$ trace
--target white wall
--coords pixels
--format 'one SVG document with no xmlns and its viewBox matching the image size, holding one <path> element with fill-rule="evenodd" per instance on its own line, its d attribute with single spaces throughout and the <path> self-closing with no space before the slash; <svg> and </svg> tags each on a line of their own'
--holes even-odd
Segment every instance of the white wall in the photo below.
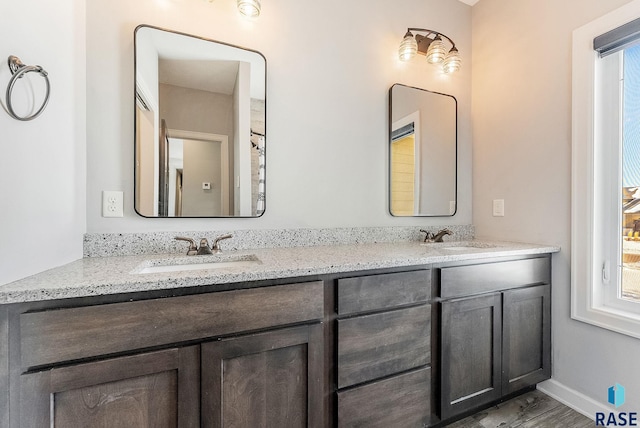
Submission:
<svg viewBox="0 0 640 428">
<path fill-rule="evenodd" d="M 87 2 L 87 170 L 87 232 L 134 232 L 183 230 L 315 227 L 471 224 L 471 146 L 470 141 L 471 47 L 470 34 L 471 8 L 456 0 L 405 0 L 398 2 L 360 0 L 309 2 L 294 0 L 271 0 L 263 4 L 263 13 L 257 21 L 249 22 L 239 17 L 233 0 L 221 0 L 211 3 L 198 0 L 114 0 Z M 268 87 L 267 100 L 267 212 L 260 219 L 143 219 L 133 211 L 133 29 L 142 22 L 247 47 L 263 52 L 267 60 Z M 459 102 L 459 172 L 459 211 L 456 216 L 431 219 L 393 218 L 387 212 L 387 91 L 393 83 L 402 83 L 456 96 Z M 444 32 L 456 41 L 464 61 L 462 72 L 445 77 L 424 61 L 401 63 L 397 58 L 398 46 L 408 26 L 426 27 Z M 125 190 L 125 219 L 113 219 L 100 217 L 100 194 L 101 190 Z"/>
<path fill-rule="evenodd" d="M 553 378 L 560 384 L 604 406 L 608 387 L 619 381 L 627 390 L 627 405 L 619 410 L 636 411 L 640 408 L 640 377 L 638 373 L 638 358 L 640 354 L 640 341 L 570 319 L 570 282 L 571 96 L 571 51 L 573 30 L 628 2 L 628 0 L 609 0 L 602 2 L 575 0 L 483 0 L 473 7 L 472 19 L 474 60 L 473 65 L 473 191 L 474 221 L 477 236 L 523 241 L 559 244 L 563 250 L 553 259 Z M 492 199 L 505 199 L 505 217 L 492 217 Z"/>
<path fill-rule="evenodd" d="M 0 91 L 4 107 L 4 95 L 10 76 L 6 61 L 8 55 L 16 55 L 29 65 L 41 65 L 49 74 L 51 85 L 50 103 L 40 117 L 28 122 L 20 122 L 9 117 L 4 110 L 0 109 L 0 170 L 3 178 L 0 183 L 0 285 L 68 262 L 82 257 L 82 235 L 85 230 L 85 124 L 84 112 L 85 100 L 84 46 L 85 4 L 83 0 L 61 0 L 54 2 L 34 0 L 0 2 L 0 73 Z M 14 92 L 17 100 L 24 94 L 24 81 L 19 81 Z M 40 77 L 30 72 L 29 76 L 36 84 Z"/>
</svg>

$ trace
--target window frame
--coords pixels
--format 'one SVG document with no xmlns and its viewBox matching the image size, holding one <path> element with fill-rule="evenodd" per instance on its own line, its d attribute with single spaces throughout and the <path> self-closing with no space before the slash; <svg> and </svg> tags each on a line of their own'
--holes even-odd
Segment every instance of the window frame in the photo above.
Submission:
<svg viewBox="0 0 640 428">
<path fill-rule="evenodd" d="M 621 221 L 621 206 L 617 210 L 604 208 L 620 206 L 621 179 L 619 174 L 621 166 L 621 147 L 608 147 L 603 143 L 605 136 L 615 132 L 621 133 L 619 115 L 608 116 L 602 114 L 604 103 L 621 105 L 621 99 L 605 99 L 601 78 L 606 66 L 619 66 L 620 54 L 612 55 L 612 59 L 603 61 L 593 47 L 594 38 L 619 27 L 639 17 L 640 0 L 635 0 L 572 32 L 573 33 L 572 86 L 572 173 L 571 304 L 571 318 L 640 338 L 640 303 L 636 312 L 630 305 L 618 305 L 612 295 L 620 278 L 621 248 L 621 230 L 617 227 Z M 610 260 L 608 285 L 604 276 L 604 260 Z"/>
</svg>

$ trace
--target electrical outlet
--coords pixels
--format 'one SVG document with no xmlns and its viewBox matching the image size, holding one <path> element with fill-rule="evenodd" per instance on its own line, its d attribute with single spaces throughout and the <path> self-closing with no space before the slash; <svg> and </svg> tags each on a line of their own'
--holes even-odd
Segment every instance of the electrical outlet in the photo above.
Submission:
<svg viewBox="0 0 640 428">
<path fill-rule="evenodd" d="M 102 191 L 102 217 L 124 217 L 123 206 L 123 191 Z"/>
<path fill-rule="evenodd" d="M 504 200 L 502 199 L 496 199 L 494 200 L 493 201 L 493 216 L 496 217 L 504 217 L 505 214 L 504 209 Z"/>
</svg>

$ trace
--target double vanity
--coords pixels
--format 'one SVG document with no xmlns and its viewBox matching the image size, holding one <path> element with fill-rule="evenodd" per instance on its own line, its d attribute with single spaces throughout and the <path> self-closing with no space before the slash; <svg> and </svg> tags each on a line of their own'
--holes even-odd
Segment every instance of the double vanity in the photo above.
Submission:
<svg viewBox="0 0 640 428">
<path fill-rule="evenodd" d="M 465 414 L 522 391 L 550 377 L 550 309 L 551 255 L 558 247 L 497 242 L 461 241 L 427 244 L 417 242 L 381 243 L 230 251 L 211 256 L 151 255 L 88 258 L 0 287 L 0 342 L 9 353 L 0 353 L 0 427 L 93 426 L 179 427 L 306 427 L 421 427 L 443 425 Z"/>
</svg>

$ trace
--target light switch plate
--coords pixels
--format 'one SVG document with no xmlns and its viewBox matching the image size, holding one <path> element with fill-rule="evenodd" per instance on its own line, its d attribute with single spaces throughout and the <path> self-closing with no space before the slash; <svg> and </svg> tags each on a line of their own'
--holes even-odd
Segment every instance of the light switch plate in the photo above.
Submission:
<svg viewBox="0 0 640 428">
<path fill-rule="evenodd" d="M 102 191 L 102 217 L 124 217 L 123 206 L 123 191 Z"/>
<path fill-rule="evenodd" d="M 493 201 L 493 216 L 496 217 L 504 217 L 505 214 L 504 209 L 504 200 L 502 199 L 496 199 L 494 200 Z"/>
</svg>

